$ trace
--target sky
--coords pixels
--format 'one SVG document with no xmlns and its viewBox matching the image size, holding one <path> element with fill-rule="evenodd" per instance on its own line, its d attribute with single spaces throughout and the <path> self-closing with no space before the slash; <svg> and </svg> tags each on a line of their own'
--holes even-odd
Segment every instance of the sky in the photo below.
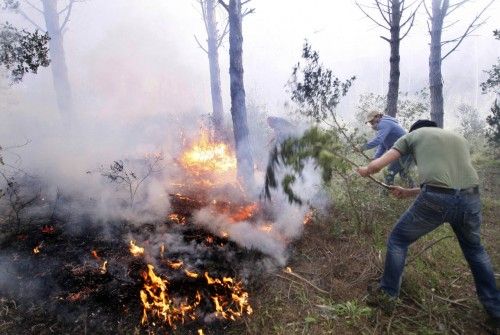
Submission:
<svg viewBox="0 0 500 335">
<path fill-rule="evenodd" d="M 75 4 L 65 36 L 65 46 L 70 79 L 80 113 L 102 117 L 120 115 L 134 119 L 159 113 L 192 110 L 209 113 L 210 104 L 208 64 L 205 53 L 197 46 L 194 36 L 203 42 L 205 38 L 198 2 L 194 0 L 90 0 Z M 254 0 L 246 4 L 256 12 L 243 18 L 245 82 L 248 100 L 265 108 L 269 114 L 283 114 L 283 104 L 289 99 L 285 87 L 293 66 L 299 60 L 301 48 L 306 38 L 319 53 L 322 60 L 340 79 L 356 75 L 357 80 L 340 112 L 349 118 L 360 94 L 370 92 L 386 94 L 389 66 L 388 61 L 389 45 L 379 37 L 384 31 L 366 18 L 351 0 L 334 1 Z M 481 96 L 477 84 L 486 78 L 483 70 L 490 68 L 500 53 L 500 44 L 494 41 L 492 33 L 500 19 L 500 3 L 494 3 L 487 12 L 488 22 L 482 27 L 445 61 L 443 67 L 445 90 L 451 109 L 461 100 L 484 110 L 490 103 L 491 97 Z M 412 31 L 401 45 L 401 90 L 411 92 L 423 88 L 427 83 L 428 41 L 425 12 L 421 8 Z M 53 92 L 46 92 L 51 82 L 49 70 L 44 68 L 40 75 L 27 77 L 24 83 L 12 89 L 22 94 L 22 101 L 50 106 L 54 110 Z M 456 37 L 487 1 L 474 0 L 455 13 L 453 20 L 460 20 L 446 35 Z M 221 73 L 226 113 L 229 114 L 228 47 L 227 41 L 220 50 Z M 30 29 L 29 24 L 9 14 L 1 13 L 9 20 Z M 367 8 L 370 13 L 377 17 L 373 9 Z M 366 0 L 360 3 L 369 5 L 372 1 Z M 33 19 L 39 14 L 31 12 Z M 37 22 L 43 22 L 39 16 Z"/>
</svg>

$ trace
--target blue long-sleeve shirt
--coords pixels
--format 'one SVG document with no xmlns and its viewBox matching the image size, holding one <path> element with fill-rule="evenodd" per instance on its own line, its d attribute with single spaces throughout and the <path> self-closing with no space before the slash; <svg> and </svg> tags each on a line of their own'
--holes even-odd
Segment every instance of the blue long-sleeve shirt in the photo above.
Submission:
<svg viewBox="0 0 500 335">
<path fill-rule="evenodd" d="M 381 119 L 377 126 L 377 133 L 374 138 L 364 145 L 364 150 L 372 149 L 373 148 L 378 147 L 376 152 L 374 156 L 374 159 L 378 158 L 383 155 L 386 151 L 390 149 L 397 140 L 401 137 L 406 134 L 405 129 L 401 127 L 396 119 L 390 116 L 384 115 Z"/>
</svg>

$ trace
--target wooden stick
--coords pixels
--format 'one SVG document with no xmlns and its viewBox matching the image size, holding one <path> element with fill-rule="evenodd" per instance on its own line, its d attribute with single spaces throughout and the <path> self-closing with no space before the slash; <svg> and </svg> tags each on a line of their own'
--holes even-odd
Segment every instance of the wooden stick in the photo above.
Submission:
<svg viewBox="0 0 500 335">
<path fill-rule="evenodd" d="M 330 293 L 318 287 L 314 284 L 308 280 L 301 276 L 291 271 L 291 269 L 287 268 L 289 269 L 283 269 L 283 272 L 287 274 L 291 275 L 303 281 L 311 286 L 320 292 L 325 294 L 329 294 Z M 277 274 L 275 275 L 282 278 L 284 277 Z"/>
<path fill-rule="evenodd" d="M 333 151 L 329 151 L 333 154 L 342 159 L 343 159 L 352 165 L 357 168 L 361 167 L 360 166 L 351 160 L 344 156 L 337 153 Z M 390 186 L 376 179 L 370 175 L 369 174 L 368 178 L 379 185 L 380 186 L 384 187 L 386 189 L 390 189 Z"/>
</svg>

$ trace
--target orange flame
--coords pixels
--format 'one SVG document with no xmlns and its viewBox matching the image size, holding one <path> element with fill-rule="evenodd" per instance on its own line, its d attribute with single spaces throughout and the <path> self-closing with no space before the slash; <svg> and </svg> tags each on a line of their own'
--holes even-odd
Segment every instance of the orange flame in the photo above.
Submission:
<svg viewBox="0 0 500 335">
<path fill-rule="evenodd" d="M 144 248 L 142 247 L 137 246 L 134 241 L 131 240 L 130 243 L 130 247 L 129 249 L 133 256 L 138 257 L 136 256 L 140 256 L 144 254 Z"/>
<path fill-rule="evenodd" d="M 312 223 L 314 218 L 314 212 L 311 210 L 307 212 L 304 217 L 303 224 L 306 225 Z"/>
<path fill-rule="evenodd" d="M 148 272 L 143 272 L 142 274 L 144 281 L 143 289 L 140 291 L 140 295 L 143 306 L 143 315 L 141 321 L 144 325 L 148 320 L 148 314 L 154 317 L 164 320 L 171 326 L 175 328 L 176 323 L 184 323 L 187 318 L 193 320 L 196 318 L 194 311 L 201 301 L 201 294 L 197 291 L 193 304 L 188 304 L 182 301 L 177 308 L 168 295 L 168 281 L 158 276 L 154 273 L 154 268 L 151 264 L 147 264 Z"/>
<path fill-rule="evenodd" d="M 259 230 L 269 233 L 271 232 L 273 227 L 272 224 L 265 224 L 267 225 L 263 225 L 259 227 Z"/>
<path fill-rule="evenodd" d="M 181 158 L 182 165 L 186 168 L 194 172 L 211 172 L 209 171 L 225 172 L 236 169 L 236 158 L 233 152 L 232 154 L 227 145 L 221 142 L 217 143 L 210 140 L 208 132 L 203 132 L 200 137 L 199 141 L 193 145 L 190 149 L 183 154 Z"/>
<path fill-rule="evenodd" d="M 198 278 L 199 276 L 199 274 L 194 272 L 189 271 L 185 269 L 184 271 L 187 276 L 191 278 Z"/>
<path fill-rule="evenodd" d="M 183 265 L 183 261 L 179 260 L 174 261 L 168 260 L 167 263 L 168 266 L 173 269 L 176 270 L 180 269 Z"/>
<path fill-rule="evenodd" d="M 235 320 L 237 317 L 241 317 L 246 314 L 249 315 L 253 312 L 248 300 L 248 292 L 244 291 L 241 282 L 236 282 L 233 278 L 225 277 L 223 279 L 213 278 L 209 276 L 207 272 L 204 274 L 207 284 L 220 286 L 231 291 L 231 300 L 222 295 L 215 295 L 211 297 L 215 307 L 215 314 L 225 319 Z"/>
<path fill-rule="evenodd" d="M 168 218 L 169 220 L 174 222 L 178 224 L 185 225 L 186 223 L 186 217 L 180 214 L 174 213 L 170 214 L 169 214 Z"/>
<path fill-rule="evenodd" d="M 237 211 L 230 216 L 233 221 L 236 222 L 247 220 L 251 218 L 256 212 L 258 208 L 258 206 L 256 203 L 252 203 L 252 204 L 245 206 L 240 207 Z"/>
<path fill-rule="evenodd" d="M 108 261 L 105 260 L 100 268 L 100 272 L 101 274 L 105 274 L 107 271 L 107 265 Z"/>
<path fill-rule="evenodd" d="M 40 249 L 41 249 L 43 245 L 43 240 L 41 243 L 34 248 L 33 249 L 33 253 L 36 254 L 40 253 Z"/>
<path fill-rule="evenodd" d="M 167 279 L 163 279 L 159 276 L 155 274 L 153 265 L 147 264 L 148 270 L 141 273 L 144 280 L 144 284 L 143 288 L 140 292 L 140 296 L 143 307 L 143 314 L 141 320 L 141 324 L 146 324 L 151 316 L 162 320 L 175 329 L 177 323 L 183 323 L 187 320 L 196 320 L 196 309 L 200 304 L 202 299 L 199 290 L 190 304 L 188 301 L 178 303 L 173 301 L 169 296 L 168 289 L 169 283 Z M 211 297 L 215 308 L 215 315 L 227 319 L 235 320 L 236 318 L 252 314 L 252 309 L 248 301 L 248 293 L 243 290 L 242 283 L 229 277 L 225 277 L 221 279 L 210 277 L 206 271 L 204 275 L 208 285 L 215 285 L 217 293 L 223 290 L 230 292 L 228 296 L 221 295 L 217 294 Z M 189 277 L 197 278 L 199 274 L 185 270 L 185 272 Z M 204 334 L 201 328 L 197 333 Z"/>
<path fill-rule="evenodd" d="M 91 255 L 94 259 L 99 260 L 100 260 L 100 257 L 98 255 L 96 250 L 92 250 L 91 253 Z"/>
<path fill-rule="evenodd" d="M 203 329 L 198 329 L 197 333 L 198 331 L 198 335 L 204 335 L 204 333 Z"/>
</svg>

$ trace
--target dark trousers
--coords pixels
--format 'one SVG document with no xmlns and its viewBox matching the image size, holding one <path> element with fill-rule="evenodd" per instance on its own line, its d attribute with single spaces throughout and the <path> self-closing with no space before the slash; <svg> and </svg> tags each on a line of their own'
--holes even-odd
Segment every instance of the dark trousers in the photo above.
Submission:
<svg viewBox="0 0 500 335">
<path fill-rule="evenodd" d="M 430 232 L 445 222 L 449 222 L 457 238 L 465 258 L 471 270 L 479 299 L 489 314 L 494 317 L 500 317 L 500 292 L 497 288 L 491 261 L 480 241 L 481 205 L 479 193 L 461 192 L 457 189 L 454 194 L 446 194 L 427 190 L 425 185 L 421 192 L 409 209 L 402 215 L 389 236 L 384 272 L 380 287 L 391 296 L 397 296 L 399 293 L 402 275 L 409 245 L 424 235 Z"/>
</svg>

